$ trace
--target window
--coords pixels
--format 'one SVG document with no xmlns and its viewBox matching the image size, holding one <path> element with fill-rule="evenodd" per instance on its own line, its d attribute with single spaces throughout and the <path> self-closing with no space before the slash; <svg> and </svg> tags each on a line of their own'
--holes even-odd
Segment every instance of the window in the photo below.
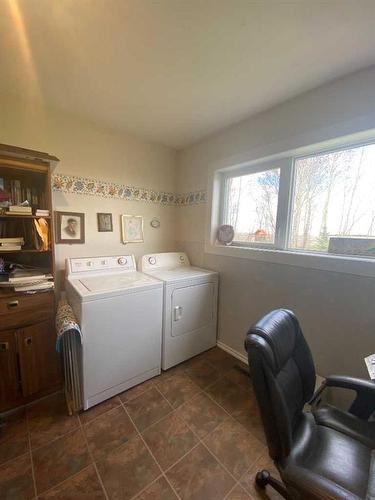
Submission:
<svg viewBox="0 0 375 500">
<path fill-rule="evenodd" d="M 264 171 L 232 177 L 228 177 L 225 188 L 226 192 L 225 200 L 226 204 L 225 215 L 225 223 L 233 226 L 235 233 L 234 241 L 239 242 L 273 244 L 275 241 L 276 221 L 280 178 L 280 169 L 273 169 Z"/>
<path fill-rule="evenodd" d="M 295 163 L 295 184 L 293 201 L 292 224 L 290 243 L 291 248 L 325 252 L 334 249 L 334 244 L 341 246 L 342 251 L 346 253 L 350 250 L 350 245 L 359 252 L 361 244 L 366 245 L 363 240 L 375 236 L 375 145 L 365 146 L 297 159 Z"/>
<path fill-rule="evenodd" d="M 223 174 L 223 193 L 221 215 L 221 223 L 233 225 L 235 233 L 233 245 L 271 248 L 288 250 L 355 255 L 375 256 L 375 144 L 369 144 L 301 157 L 291 157 L 271 163 L 266 163 Z"/>
</svg>

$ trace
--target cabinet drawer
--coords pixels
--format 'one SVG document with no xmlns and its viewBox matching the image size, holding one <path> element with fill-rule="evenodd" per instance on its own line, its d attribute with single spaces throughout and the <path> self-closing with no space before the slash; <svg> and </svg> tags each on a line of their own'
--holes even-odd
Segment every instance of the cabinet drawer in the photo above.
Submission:
<svg viewBox="0 0 375 500">
<path fill-rule="evenodd" d="M 29 295 L 15 295 L 4 297 L 0 297 L 0 327 L 1 329 L 17 327 L 41 320 L 51 316 L 54 312 L 54 293 L 52 292 Z"/>
</svg>

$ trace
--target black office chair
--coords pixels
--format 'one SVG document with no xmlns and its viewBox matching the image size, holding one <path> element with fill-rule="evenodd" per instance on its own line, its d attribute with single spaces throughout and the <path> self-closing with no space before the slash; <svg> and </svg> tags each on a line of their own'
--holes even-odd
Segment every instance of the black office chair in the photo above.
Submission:
<svg viewBox="0 0 375 500">
<path fill-rule="evenodd" d="M 368 421 L 375 408 L 375 384 L 369 381 L 347 377 L 337 376 L 328 377 L 324 384 L 313 398 L 316 379 L 314 364 L 311 353 L 295 316 L 291 311 L 280 309 L 268 314 L 249 330 L 245 344 L 248 355 L 250 370 L 265 432 L 270 455 L 279 471 L 284 484 L 271 477 L 267 471 L 259 471 L 256 477 L 257 486 L 263 488 L 268 484 L 279 492 L 284 498 L 305 500 L 314 499 L 375 499 L 375 422 Z M 325 387 L 341 387 L 356 390 L 357 396 L 348 412 L 329 406 L 320 407 L 316 403 Z M 312 412 L 303 411 L 307 402 L 312 403 Z"/>
</svg>

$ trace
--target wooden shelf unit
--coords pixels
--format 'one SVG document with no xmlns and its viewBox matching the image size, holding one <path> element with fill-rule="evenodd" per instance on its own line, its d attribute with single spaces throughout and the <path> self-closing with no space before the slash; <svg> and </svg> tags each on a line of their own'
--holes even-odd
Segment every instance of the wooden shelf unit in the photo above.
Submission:
<svg viewBox="0 0 375 500">
<path fill-rule="evenodd" d="M 45 219 L 51 219 L 51 216 L 45 216 L 27 215 L 14 215 L 4 214 L 0 214 L 0 219 L 11 219 L 9 218 L 18 219 L 38 219 L 42 217 Z"/>
<path fill-rule="evenodd" d="M 17 293 L 10 289 L 0 288 L 0 412 L 15 408 L 56 390 L 62 386 L 60 363 L 59 357 L 55 351 L 56 334 L 54 325 L 55 319 L 55 296 L 53 291 L 41 292 L 33 294 Z M 40 218 L 34 215 L 12 215 L 0 214 L 0 237 L 23 237 L 26 245 L 20 250 L 0 251 L 0 257 L 7 262 L 41 268 L 54 276 L 54 247 L 51 184 L 51 171 L 58 162 L 57 158 L 46 153 L 0 144 L 0 178 L 4 179 L 5 187 L 9 186 L 11 181 L 19 181 L 23 195 L 28 192 L 34 193 L 33 210 L 37 208 L 50 210 L 50 217 L 42 217 L 48 221 L 50 246 L 48 250 L 43 251 L 36 247 L 33 227 L 35 219 Z"/>
</svg>

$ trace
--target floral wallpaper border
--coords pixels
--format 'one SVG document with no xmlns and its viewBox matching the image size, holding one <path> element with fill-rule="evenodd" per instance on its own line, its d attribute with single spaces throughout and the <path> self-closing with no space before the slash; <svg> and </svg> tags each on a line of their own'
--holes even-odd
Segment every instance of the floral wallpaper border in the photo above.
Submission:
<svg viewBox="0 0 375 500">
<path fill-rule="evenodd" d="M 130 186 L 115 183 L 102 181 L 96 179 L 60 174 L 53 174 L 52 179 L 52 189 L 59 192 L 97 196 L 101 197 L 123 199 L 129 201 L 141 201 L 173 206 L 183 206 L 199 204 L 206 202 L 206 191 L 204 190 L 180 194 Z"/>
</svg>

